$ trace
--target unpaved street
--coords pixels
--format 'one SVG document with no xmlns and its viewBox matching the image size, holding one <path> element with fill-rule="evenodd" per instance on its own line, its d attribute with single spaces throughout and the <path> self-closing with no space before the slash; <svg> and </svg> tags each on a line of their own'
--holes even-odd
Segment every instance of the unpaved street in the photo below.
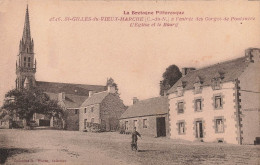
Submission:
<svg viewBox="0 0 260 165">
<path fill-rule="evenodd" d="M 225 144 L 201 143 L 193 143 L 189 142 L 172 140 L 165 138 L 155 138 L 145 137 L 139 140 L 139 152 L 130 151 L 130 135 L 122 135 L 116 132 L 102 133 L 90 133 L 74 131 L 44 130 L 14 130 L 0 130 L 0 145 L 1 163 L 8 164 L 72 164 L 85 164 L 89 165 L 96 164 L 105 164 L 107 165 L 118 164 L 199 164 L 260 164 L 260 146 L 244 146 Z"/>
</svg>

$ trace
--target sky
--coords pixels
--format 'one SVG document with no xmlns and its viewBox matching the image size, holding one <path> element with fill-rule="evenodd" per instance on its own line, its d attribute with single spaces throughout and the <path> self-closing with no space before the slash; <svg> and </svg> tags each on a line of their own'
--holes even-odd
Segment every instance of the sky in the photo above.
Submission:
<svg viewBox="0 0 260 165">
<path fill-rule="evenodd" d="M 235 1 L 170 1 L 79 1 L 62 0 L 52 1 L 46 0 L 30 1 L 0 0 L 0 93 L 0 106 L 7 91 L 15 87 L 15 67 L 19 46 L 19 42 L 22 37 L 26 7 L 27 2 L 29 7 L 31 34 L 34 40 L 34 48 L 37 65 L 36 80 L 41 81 L 74 83 L 81 84 L 104 85 L 108 77 L 112 77 L 118 85 L 120 96 L 126 105 L 131 105 L 133 97 L 144 99 L 159 96 L 159 83 L 165 70 L 169 65 L 174 64 L 180 68 L 185 67 L 192 67 L 199 68 L 220 62 L 244 56 L 245 49 L 252 47 L 260 47 L 260 14 L 260 2 L 239 0 Z M 181 11 L 185 14 L 171 17 L 199 17 L 206 18 L 254 17 L 255 21 L 185 21 L 179 22 L 178 27 L 129 27 L 130 22 L 72 21 L 68 22 L 50 21 L 51 17 L 93 17 L 124 16 L 123 11 L 158 11 Z"/>
</svg>

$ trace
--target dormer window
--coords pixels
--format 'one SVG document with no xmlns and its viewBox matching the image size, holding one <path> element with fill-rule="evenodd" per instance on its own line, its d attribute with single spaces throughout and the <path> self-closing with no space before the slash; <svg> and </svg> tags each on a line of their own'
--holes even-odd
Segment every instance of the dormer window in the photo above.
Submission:
<svg viewBox="0 0 260 165">
<path fill-rule="evenodd" d="M 179 85 L 177 87 L 177 96 L 180 96 L 178 97 L 183 96 L 184 91 L 185 83 L 184 81 L 181 81 Z"/>
<path fill-rule="evenodd" d="M 194 85 L 194 93 L 196 94 L 201 93 L 202 89 L 201 87 L 202 83 L 202 81 L 200 77 L 198 76 L 197 75 Z"/>
<path fill-rule="evenodd" d="M 221 89 L 221 80 L 224 78 L 223 73 L 218 72 L 214 77 L 212 80 L 212 88 L 213 90 L 217 90 Z"/>
<path fill-rule="evenodd" d="M 183 96 L 183 87 L 177 87 L 177 96 L 180 96 L 178 97 Z"/>
</svg>

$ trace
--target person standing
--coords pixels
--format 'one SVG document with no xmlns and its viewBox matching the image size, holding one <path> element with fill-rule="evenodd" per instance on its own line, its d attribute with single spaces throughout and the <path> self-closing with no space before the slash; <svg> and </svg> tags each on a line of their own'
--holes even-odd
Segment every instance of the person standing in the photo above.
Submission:
<svg viewBox="0 0 260 165">
<path fill-rule="evenodd" d="M 132 141 L 131 145 L 132 151 L 135 146 L 136 149 L 137 151 L 137 145 L 138 135 L 141 139 L 141 137 L 140 133 L 136 131 L 136 127 L 134 127 L 134 129 L 132 133 Z"/>
</svg>

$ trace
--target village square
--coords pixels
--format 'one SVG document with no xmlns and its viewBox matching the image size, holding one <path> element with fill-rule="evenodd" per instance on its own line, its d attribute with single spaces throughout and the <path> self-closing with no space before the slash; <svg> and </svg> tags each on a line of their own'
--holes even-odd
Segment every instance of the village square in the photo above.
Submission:
<svg viewBox="0 0 260 165">
<path fill-rule="evenodd" d="M 242 56 L 200 68 L 190 67 L 179 68 L 174 64 L 167 66 L 160 82 L 160 90 L 157 97 L 142 99 L 133 96 L 131 105 L 125 105 L 120 96 L 118 83 L 111 77 L 104 77 L 106 84 L 102 85 L 39 81 L 36 78 L 37 71 L 43 69 L 38 67 L 36 59 L 35 48 L 36 44 L 32 38 L 28 5 L 27 5 L 22 36 L 17 47 L 18 52 L 15 71 L 16 76 L 14 89 L 7 92 L 0 112 L 0 164 L 7 164 L 150 164 L 260 164 L 260 90 L 259 86 L 260 82 L 259 72 L 260 68 L 260 48 L 245 48 Z M 138 146 L 133 150 L 133 144 Z"/>
</svg>

